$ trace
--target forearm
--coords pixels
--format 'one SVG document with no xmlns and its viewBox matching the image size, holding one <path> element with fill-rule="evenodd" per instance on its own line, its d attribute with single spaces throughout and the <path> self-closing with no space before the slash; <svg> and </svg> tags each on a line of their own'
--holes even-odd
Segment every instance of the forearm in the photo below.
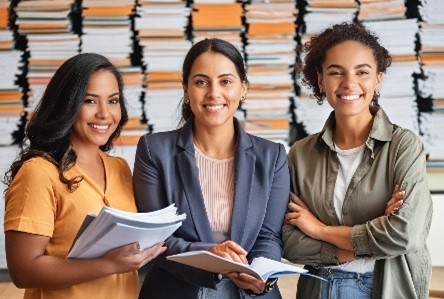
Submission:
<svg viewBox="0 0 444 299">
<path fill-rule="evenodd" d="M 116 270 L 112 263 L 103 258 L 97 259 L 67 259 L 53 256 L 43 255 L 33 260 L 21 269 L 14 269 L 13 266 L 9 268 L 10 275 L 15 285 L 20 288 L 44 288 L 55 289 L 68 287 L 107 276 L 113 274 Z"/>
<path fill-rule="evenodd" d="M 353 251 L 353 248 L 351 238 L 352 227 L 344 226 L 325 226 L 319 230 L 319 234 L 317 237 L 318 239 L 329 243 L 341 249 Z"/>
<path fill-rule="evenodd" d="M 283 251 L 283 257 L 294 263 L 312 265 L 337 264 L 336 253 L 337 248 L 332 244 L 309 237 L 297 228 L 291 225 L 284 225 L 282 229 Z"/>
</svg>

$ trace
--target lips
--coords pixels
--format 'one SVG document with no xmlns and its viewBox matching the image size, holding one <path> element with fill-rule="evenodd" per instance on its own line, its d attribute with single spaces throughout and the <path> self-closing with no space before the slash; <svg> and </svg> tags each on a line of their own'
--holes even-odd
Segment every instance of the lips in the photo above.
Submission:
<svg viewBox="0 0 444 299">
<path fill-rule="evenodd" d="M 338 95 L 339 98 L 346 101 L 352 101 L 356 100 L 360 98 L 360 95 L 358 94 L 354 94 L 352 95 Z"/>
<path fill-rule="evenodd" d="M 202 105 L 208 110 L 213 111 L 217 111 L 221 110 L 224 106 L 223 104 L 219 104 L 215 105 Z"/>
<path fill-rule="evenodd" d="M 110 125 L 105 125 L 91 124 L 87 124 L 94 129 L 102 131 L 106 130 L 110 128 Z"/>
</svg>

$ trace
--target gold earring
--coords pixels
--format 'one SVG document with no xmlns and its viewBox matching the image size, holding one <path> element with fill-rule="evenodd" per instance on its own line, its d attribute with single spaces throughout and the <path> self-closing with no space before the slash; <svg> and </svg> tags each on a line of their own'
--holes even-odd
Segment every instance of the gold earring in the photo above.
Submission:
<svg viewBox="0 0 444 299">
<path fill-rule="evenodd" d="M 242 102 L 246 100 L 246 96 L 244 95 L 245 96 L 241 96 L 240 101 Z"/>
<path fill-rule="evenodd" d="M 190 102 L 189 98 L 188 97 L 184 97 L 184 103 L 188 105 Z"/>
</svg>

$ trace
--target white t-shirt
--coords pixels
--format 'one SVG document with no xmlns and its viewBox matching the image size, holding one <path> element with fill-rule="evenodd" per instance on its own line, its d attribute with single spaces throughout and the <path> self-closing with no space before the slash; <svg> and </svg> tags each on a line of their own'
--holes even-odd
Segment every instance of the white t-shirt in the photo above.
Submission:
<svg viewBox="0 0 444 299">
<path fill-rule="evenodd" d="M 334 196 L 334 205 L 337 216 L 341 224 L 343 223 L 342 210 L 346 192 L 353 176 L 361 162 L 362 162 L 365 144 L 358 147 L 346 150 L 342 150 L 335 145 L 339 161 L 339 170 L 335 185 Z M 361 273 L 373 272 L 375 263 L 375 259 L 360 259 L 340 265 L 331 267 L 332 268 L 339 269 L 345 271 Z"/>
</svg>

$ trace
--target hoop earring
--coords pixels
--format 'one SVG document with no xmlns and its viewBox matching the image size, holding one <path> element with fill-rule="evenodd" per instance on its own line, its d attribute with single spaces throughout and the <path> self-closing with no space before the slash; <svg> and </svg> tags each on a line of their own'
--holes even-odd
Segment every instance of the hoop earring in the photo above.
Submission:
<svg viewBox="0 0 444 299">
<path fill-rule="evenodd" d="M 246 100 L 246 96 L 241 96 L 240 101 L 242 102 Z"/>
<path fill-rule="evenodd" d="M 190 105 L 190 101 L 188 97 L 184 97 L 184 103 L 188 105 L 189 103 Z"/>
<path fill-rule="evenodd" d="M 372 98 L 372 103 L 374 102 L 378 102 L 379 98 L 380 98 L 380 94 L 378 90 L 375 90 L 374 94 Z"/>
<path fill-rule="evenodd" d="M 316 95 L 318 105 L 322 105 L 324 102 L 326 94 L 325 93 L 323 90 L 323 89 L 320 88 L 320 93 L 318 98 Z"/>
</svg>

